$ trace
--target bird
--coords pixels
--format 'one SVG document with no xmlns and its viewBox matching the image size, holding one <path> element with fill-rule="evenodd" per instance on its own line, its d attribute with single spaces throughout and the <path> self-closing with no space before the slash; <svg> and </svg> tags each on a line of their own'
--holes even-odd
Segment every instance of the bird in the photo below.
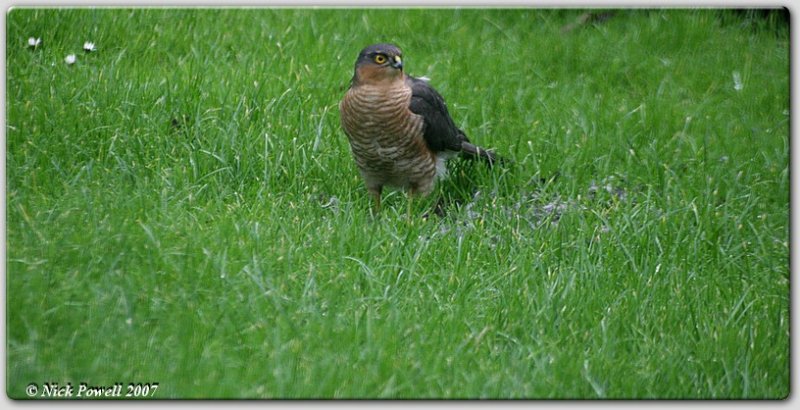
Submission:
<svg viewBox="0 0 800 410">
<path fill-rule="evenodd" d="M 381 43 L 367 46 L 361 50 L 355 62 L 354 73 L 348 89 L 339 104 L 341 125 L 348 138 L 353 157 L 369 194 L 374 199 L 374 211 L 380 211 L 382 190 L 385 186 L 403 189 L 409 193 L 409 213 L 413 196 L 427 196 L 434 188 L 436 180 L 446 175 L 445 161 L 457 155 L 470 159 L 481 159 L 490 166 L 502 160 L 499 156 L 470 142 L 465 133 L 456 126 L 448 111 L 445 100 L 429 83 L 426 77 L 416 78 L 405 73 L 401 48 L 393 44 Z"/>
</svg>

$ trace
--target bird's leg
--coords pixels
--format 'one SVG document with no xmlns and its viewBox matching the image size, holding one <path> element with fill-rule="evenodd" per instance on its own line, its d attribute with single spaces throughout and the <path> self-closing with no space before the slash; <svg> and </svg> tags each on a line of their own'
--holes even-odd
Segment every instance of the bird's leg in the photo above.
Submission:
<svg viewBox="0 0 800 410">
<path fill-rule="evenodd" d="M 413 196 L 415 195 L 413 191 L 410 191 L 408 195 L 407 208 L 407 218 L 410 223 L 412 219 L 412 204 Z"/>
<path fill-rule="evenodd" d="M 372 197 L 374 201 L 373 216 L 378 216 L 381 206 L 381 196 L 382 186 L 377 187 L 368 188 L 369 193 Z"/>
<path fill-rule="evenodd" d="M 412 219 L 413 199 L 417 194 L 419 192 L 417 187 L 412 185 L 409 190 L 408 192 L 407 209 L 407 218 L 410 223 Z"/>
</svg>

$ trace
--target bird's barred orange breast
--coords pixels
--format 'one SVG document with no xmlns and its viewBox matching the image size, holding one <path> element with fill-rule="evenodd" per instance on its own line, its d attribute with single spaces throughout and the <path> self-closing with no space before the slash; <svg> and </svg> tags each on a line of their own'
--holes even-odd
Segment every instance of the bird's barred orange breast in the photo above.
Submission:
<svg viewBox="0 0 800 410">
<path fill-rule="evenodd" d="M 406 188 L 411 187 L 424 192 L 431 190 L 436 171 L 435 156 L 428 148 L 424 140 L 423 133 L 424 122 L 421 117 L 412 112 L 408 109 L 412 90 L 400 81 L 391 86 L 359 85 L 348 90 L 340 105 L 342 125 L 349 139 L 353 156 L 368 186 L 373 185 L 389 185 Z"/>
</svg>

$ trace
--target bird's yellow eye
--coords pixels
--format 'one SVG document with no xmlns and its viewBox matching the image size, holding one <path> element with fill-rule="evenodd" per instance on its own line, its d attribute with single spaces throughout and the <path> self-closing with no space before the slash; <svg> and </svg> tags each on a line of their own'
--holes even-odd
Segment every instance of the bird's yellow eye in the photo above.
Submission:
<svg viewBox="0 0 800 410">
<path fill-rule="evenodd" d="M 386 63 L 387 59 L 383 54 L 379 54 L 374 57 L 374 59 L 375 63 L 379 64 L 383 64 Z"/>
</svg>

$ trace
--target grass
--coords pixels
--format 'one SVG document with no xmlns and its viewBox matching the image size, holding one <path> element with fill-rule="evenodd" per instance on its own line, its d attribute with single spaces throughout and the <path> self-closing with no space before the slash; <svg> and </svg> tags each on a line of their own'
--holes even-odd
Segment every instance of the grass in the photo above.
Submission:
<svg viewBox="0 0 800 410">
<path fill-rule="evenodd" d="M 561 32 L 584 11 L 518 9 L 14 9 L 7 14 L 6 219 L 7 395 L 25 399 L 25 385 L 50 382 L 99 385 L 159 382 L 158 398 L 785 398 L 789 393 L 789 27 L 778 20 L 717 10 L 620 10 L 610 19 Z M 348 84 L 356 54 L 365 44 L 394 41 L 404 49 L 407 72 L 430 77 L 471 139 L 514 160 L 513 166 L 497 170 L 456 162 L 432 199 L 416 201 L 409 221 L 402 192 L 385 193 L 383 213 L 375 219 L 339 124 L 338 103 Z M 422 218 L 437 198 L 445 198 L 446 217 Z M 43 38 L 36 50 L 25 45 L 31 35 Z M 83 53 L 84 41 L 95 42 L 98 52 Z M 78 54 L 74 66 L 63 63 L 69 53 Z"/>
</svg>

